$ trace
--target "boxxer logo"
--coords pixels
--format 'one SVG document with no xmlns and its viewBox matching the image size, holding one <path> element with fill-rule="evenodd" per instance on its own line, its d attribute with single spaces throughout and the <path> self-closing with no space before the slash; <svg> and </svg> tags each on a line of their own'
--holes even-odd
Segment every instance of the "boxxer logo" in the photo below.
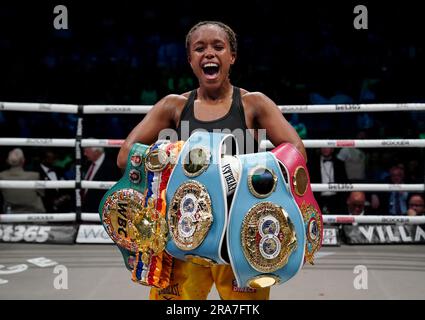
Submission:
<svg viewBox="0 0 425 320">
<path fill-rule="evenodd" d="M 106 107 L 105 110 L 107 112 L 130 112 L 131 110 L 131 108 L 127 107 Z"/>
<path fill-rule="evenodd" d="M 46 138 L 47 139 L 41 138 L 30 138 L 26 139 L 27 143 L 29 144 L 33 143 L 38 144 L 50 144 L 54 141 L 52 139 Z"/>
<path fill-rule="evenodd" d="M 388 141 L 382 141 L 382 146 L 407 146 L 409 145 L 409 141 L 404 140 L 390 140 Z"/>
<path fill-rule="evenodd" d="M 300 112 L 307 111 L 309 108 L 309 106 L 305 105 L 302 105 L 298 106 L 284 106 L 280 107 L 281 111 L 286 112 Z"/>
</svg>

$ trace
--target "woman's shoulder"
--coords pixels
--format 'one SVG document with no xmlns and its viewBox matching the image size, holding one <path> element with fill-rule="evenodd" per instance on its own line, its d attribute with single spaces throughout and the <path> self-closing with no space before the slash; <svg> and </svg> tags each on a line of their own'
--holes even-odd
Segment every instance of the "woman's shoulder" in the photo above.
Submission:
<svg viewBox="0 0 425 320">
<path fill-rule="evenodd" d="M 248 91 L 244 89 L 241 89 L 241 97 L 243 104 L 245 108 L 253 108 L 256 110 L 269 106 L 270 104 L 275 105 L 275 103 L 267 96 L 263 93 L 258 91 Z"/>
<path fill-rule="evenodd" d="M 156 103 L 155 107 L 162 109 L 164 111 L 173 111 L 182 110 L 187 102 L 190 94 L 190 92 L 186 93 L 180 94 L 169 94 L 165 96 L 160 100 Z"/>
<path fill-rule="evenodd" d="M 264 93 L 257 91 L 249 91 L 245 89 L 241 88 L 240 90 L 241 94 L 241 98 L 244 100 L 251 102 L 261 101 L 270 100 Z"/>
<path fill-rule="evenodd" d="M 173 105 L 179 104 L 186 103 L 189 97 L 190 93 L 191 92 L 184 92 L 186 93 L 178 94 L 169 94 L 163 97 L 160 101 L 162 104 L 166 105 L 175 104 Z"/>
<path fill-rule="evenodd" d="M 186 92 L 181 94 L 171 94 L 167 95 L 160 100 L 157 104 L 161 110 L 161 114 L 166 115 L 164 114 L 169 114 L 175 123 L 178 123 L 180 116 L 184 109 L 188 101 L 191 92 Z"/>
</svg>

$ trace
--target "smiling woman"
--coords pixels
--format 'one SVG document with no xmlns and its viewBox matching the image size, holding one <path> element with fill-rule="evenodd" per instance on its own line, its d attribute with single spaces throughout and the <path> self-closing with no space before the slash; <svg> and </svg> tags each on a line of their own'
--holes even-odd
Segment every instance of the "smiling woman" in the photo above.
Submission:
<svg viewBox="0 0 425 320">
<path fill-rule="evenodd" d="M 202 129 L 211 132 L 218 130 L 241 131 L 244 136 L 237 141 L 239 153 L 258 152 L 258 137 L 262 130 L 266 130 L 267 137 L 275 146 L 287 142 L 293 144 L 306 158 L 303 143 L 293 127 L 289 124 L 273 101 L 260 92 L 250 92 L 233 86 L 230 81 L 229 72 L 237 57 L 237 44 L 235 32 L 226 24 L 216 21 L 202 21 L 191 28 L 186 37 L 186 46 L 188 61 L 199 82 L 198 88 L 186 93 L 169 95 L 158 101 L 140 123 L 131 131 L 120 150 L 117 162 L 120 168 L 125 168 L 128 155 L 134 143 L 152 144 L 158 139 L 158 135 L 164 130 L 177 129 L 175 136 L 179 140 L 198 129 Z M 230 265 L 214 265 L 210 267 L 196 265 L 192 263 L 174 259 L 170 287 L 177 287 L 177 290 L 151 288 L 150 299 L 192 299 L 201 300 L 206 299 L 214 282 L 222 299 L 252 300 L 269 298 L 269 288 L 238 288 L 235 284 L 235 277 Z M 247 147 L 254 145 L 254 150 Z"/>
<path fill-rule="evenodd" d="M 236 34 L 226 25 L 220 22 L 203 21 L 194 26 L 189 32 L 186 38 L 186 48 L 188 55 L 188 59 L 195 74 L 198 78 L 200 82 L 205 79 L 206 84 L 219 84 L 220 76 L 224 77 L 224 81 L 229 75 L 230 67 L 235 63 L 237 51 L 237 47 Z"/>
</svg>

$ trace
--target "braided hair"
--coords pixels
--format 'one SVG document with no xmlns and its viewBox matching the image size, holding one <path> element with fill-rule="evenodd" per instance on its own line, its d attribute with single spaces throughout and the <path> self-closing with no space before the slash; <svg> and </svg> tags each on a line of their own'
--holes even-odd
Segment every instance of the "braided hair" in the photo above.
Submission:
<svg viewBox="0 0 425 320">
<path fill-rule="evenodd" d="M 186 50 L 189 55 L 190 49 L 190 43 L 192 34 L 198 29 L 202 26 L 209 25 L 213 25 L 217 26 L 223 30 L 226 34 L 230 45 L 231 52 L 235 54 L 237 53 L 237 44 L 236 33 L 227 25 L 221 22 L 217 21 L 201 21 L 192 27 L 186 36 L 186 43 L 185 41 L 186 49 Z"/>
</svg>

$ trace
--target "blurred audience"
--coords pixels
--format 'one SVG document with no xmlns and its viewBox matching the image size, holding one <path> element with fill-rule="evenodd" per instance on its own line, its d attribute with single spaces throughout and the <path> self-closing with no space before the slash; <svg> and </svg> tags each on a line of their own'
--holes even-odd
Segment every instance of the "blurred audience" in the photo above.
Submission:
<svg viewBox="0 0 425 320">
<path fill-rule="evenodd" d="M 406 213 L 407 215 L 411 216 L 415 216 L 424 215 L 425 213 L 425 206 L 424 195 L 422 194 L 412 194 L 409 196 L 408 203 L 408 209 Z"/>
<path fill-rule="evenodd" d="M 321 183 L 325 184 L 332 183 L 347 183 L 347 178 L 345 170 L 344 163 L 334 155 L 334 148 L 321 148 L 319 156 L 314 156 L 308 161 L 308 165 L 312 183 Z M 317 195 L 316 195 L 318 203 L 321 208 L 323 214 L 337 214 L 343 211 L 345 206 L 344 203 L 344 197 L 342 192 L 328 191 L 324 191 Z"/>
<path fill-rule="evenodd" d="M 392 191 L 390 192 L 380 192 L 372 194 L 372 202 L 371 204 L 374 211 L 377 214 L 402 215 L 406 213 L 407 209 L 407 204 L 408 192 L 404 191 Z M 404 167 L 402 164 L 398 164 L 391 167 L 389 171 L 389 177 L 384 183 L 397 184 L 404 184 Z"/>
<path fill-rule="evenodd" d="M 71 203 L 72 195 L 73 190 L 63 189 L 44 189 L 43 201 L 46 211 L 50 213 L 64 212 L 68 212 L 73 211 L 74 204 Z M 43 154 L 39 167 L 40 180 L 53 181 L 64 180 L 64 174 L 62 170 L 54 164 L 57 162 L 57 156 L 55 152 L 51 150 L 45 150 Z"/>
<path fill-rule="evenodd" d="M 348 180 L 353 183 L 364 183 L 366 179 L 366 156 L 365 152 L 360 149 L 356 148 L 341 148 L 337 155 L 338 159 L 344 162 L 346 175 Z M 356 139 L 365 139 L 366 137 L 365 132 L 363 131 L 356 135 Z"/>
<path fill-rule="evenodd" d="M 388 210 L 389 214 L 395 215 L 399 215 L 404 214 L 407 210 L 407 204 L 408 192 L 402 191 L 394 191 L 389 193 L 388 202 Z M 395 184 L 400 184 L 404 183 L 404 167 L 400 165 L 396 165 L 390 169 L 390 183 Z"/>
<path fill-rule="evenodd" d="M 87 164 L 83 170 L 85 172 L 83 180 L 93 181 L 91 180 L 100 181 L 117 181 L 122 175 L 116 164 L 115 158 L 108 157 L 104 151 L 104 149 L 99 147 L 89 147 L 84 149 L 84 155 L 88 161 Z M 107 190 L 91 189 L 82 189 L 82 212 L 98 212 L 99 203 Z"/>
<path fill-rule="evenodd" d="M 44 190 L 40 189 L 1 189 L 3 205 L 3 213 L 41 213 L 46 211 L 41 197 L 44 195 Z M 24 169 L 25 161 L 25 156 L 21 148 L 15 148 L 8 153 L 7 162 L 10 167 L 11 168 L 0 172 L 0 180 L 40 180 L 40 173 L 32 171 L 27 171 Z"/>
<path fill-rule="evenodd" d="M 408 159 L 408 161 L 406 167 L 406 173 L 405 182 L 408 183 L 414 184 L 423 183 L 424 179 L 423 172 L 423 168 L 420 168 L 420 163 L 419 159 L 415 158 L 411 158 L 413 159 Z"/>
<path fill-rule="evenodd" d="M 364 192 L 361 192 L 357 191 L 355 192 L 351 192 L 348 197 L 346 202 L 347 206 L 347 210 L 349 215 L 365 215 L 366 201 L 366 196 Z"/>
</svg>

